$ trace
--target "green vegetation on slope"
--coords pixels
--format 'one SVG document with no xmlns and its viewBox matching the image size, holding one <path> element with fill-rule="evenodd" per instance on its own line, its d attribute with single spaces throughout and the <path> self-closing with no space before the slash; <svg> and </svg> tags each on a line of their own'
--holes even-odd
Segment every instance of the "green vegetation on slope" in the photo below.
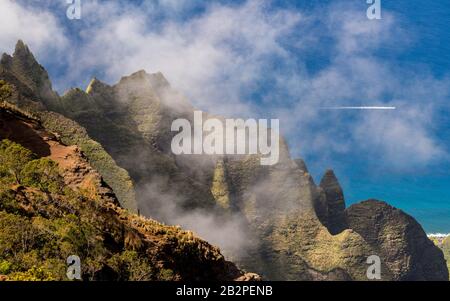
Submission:
<svg viewBox="0 0 450 301">
<path fill-rule="evenodd" d="M 211 192 L 216 200 L 219 206 L 226 210 L 230 209 L 230 193 L 227 181 L 226 180 L 226 175 L 223 161 L 219 161 L 214 171 L 213 181 L 211 187 Z"/>
<path fill-rule="evenodd" d="M 447 262 L 447 266 L 450 272 L 450 236 L 446 236 L 448 237 L 443 241 L 443 243 L 441 247 L 444 253 L 444 256 Z"/>
<path fill-rule="evenodd" d="M 83 269 L 89 279 L 93 279 L 101 261 L 115 260 L 112 268 L 124 270 L 125 274 L 132 278 L 137 273 L 135 269 L 139 270 L 139 277 L 147 279 L 154 276 L 149 263 L 147 270 L 146 278 L 142 274 L 143 268 L 128 261 L 146 262 L 144 258 L 127 250 L 116 254 L 110 254 L 105 246 L 104 235 L 101 231 L 101 219 L 97 221 L 92 207 L 94 204 L 83 198 L 83 196 L 67 188 L 58 172 L 58 167 L 56 163 L 47 158 L 36 159 L 35 155 L 30 151 L 17 144 L 4 139 L 0 145 L 0 229 L 0 274 L 6 275 L 9 280 L 65 280 L 65 259 L 72 254 L 77 254 L 84 259 Z M 119 259 L 123 257 L 125 263 L 121 265 Z"/>
<path fill-rule="evenodd" d="M 117 165 L 115 161 L 105 150 L 99 143 L 91 139 L 84 128 L 77 123 L 57 113 L 36 109 L 36 103 L 21 94 L 20 106 L 18 99 L 13 92 L 19 88 L 9 83 L 4 80 L 0 80 L 0 107 L 14 111 L 14 113 L 30 119 L 39 120 L 47 130 L 60 136 L 61 141 L 68 145 L 78 145 L 84 153 L 93 167 L 101 174 L 105 181 L 114 191 L 122 206 L 133 212 L 137 212 L 137 205 L 135 197 L 134 185 L 127 171 Z M 20 94 L 20 91 L 16 91 Z"/>
<path fill-rule="evenodd" d="M 10 96 L 11 96 L 12 91 L 12 87 L 4 81 L 2 80 L 0 80 L 0 101 L 3 101 Z"/>
<path fill-rule="evenodd" d="M 81 258 L 83 280 L 170 280 L 219 279 L 230 280 L 241 275 L 235 266 L 225 261 L 219 250 L 194 236 L 192 232 L 184 231 L 177 227 L 165 226 L 154 221 L 139 217 L 111 203 L 98 199 L 89 199 L 80 191 L 75 191 L 64 185 L 64 180 L 58 172 L 58 165 L 47 158 L 37 158 L 32 152 L 13 142 L 4 139 L 0 144 L 0 254 L 0 279 L 25 281 L 52 280 L 67 280 L 66 274 L 67 270 L 66 259 L 71 255 L 77 255 Z"/>
<path fill-rule="evenodd" d="M 436 237 L 429 237 L 443 252 L 446 260 L 448 269 L 450 275 L 450 235 L 447 236 L 447 237 L 443 239 L 439 239 Z"/>
<path fill-rule="evenodd" d="M 133 183 L 126 170 L 119 167 L 114 160 L 104 149 L 99 143 L 91 139 L 83 128 L 73 121 L 53 112 L 41 112 L 40 115 L 44 127 L 50 131 L 58 134 L 62 142 L 68 145 L 75 145 L 79 146 L 88 159 L 91 165 L 101 174 L 105 181 L 114 191 L 122 206 L 133 212 L 137 212 L 137 207 Z"/>
</svg>

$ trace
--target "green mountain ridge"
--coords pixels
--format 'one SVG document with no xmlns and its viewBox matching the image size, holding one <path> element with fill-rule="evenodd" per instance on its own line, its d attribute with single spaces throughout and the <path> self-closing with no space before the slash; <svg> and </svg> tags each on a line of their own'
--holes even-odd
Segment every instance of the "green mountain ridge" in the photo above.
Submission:
<svg viewBox="0 0 450 301">
<path fill-rule="evenodd" d="M 43 67 L 36 62 L 33 55 L 22 41 L 18 41 L 15 52 L 12 57 L 4 53 L 0 62 L 0 78 L 9 83 L 12 88 L 11 95 L 3 100 L 9 102 L 38 116 L 48 130 L 58 134 L 62 142 L 68 145 L 78 145 L 89 158 L 91 164 L 100 172 L 107 182 L 114 190 L 123 206 L 135 212 L 137 208 L 135 197 L 135 193 L 132 181 L 127 171 L 117 166 L 114 160 L 103 148 L 99 143 L 91 139 L 85 129 L 75 122 L 55 112 L 49 111 L 48 108 L 54 108 L 59 101 L 59 96 L 51 90 L 51 84 L 47 73 Z M 35 83 L 29 77 L 34 78 L 38 78 Z M 43 100 L 42 96 L 46 98 L 45 106 Z M 23 77 L 28 80 L 22 81 Z"/>
<path fill-rule="evenodd" d="M 83 280 L 133 281 L 154 280 L 259 280 L 259 275 L 245 274 L 232 263 L 225 260 L 219 249 L 196 237 L 193 233 L 174 226 L 168 226 L 132 213 L 122 208 L 113 192 L 103 181 L 100 175 L 89 164 L 82 151 L 76 146 L 67 146 L 61 143 L 58 138 L 46 130 L 39 119 L 9 104 L 2 103 L 0 109 L 0 281 L 33 281 L 68 280 L 66 260 L 69 256 L 76 255 L 80 257 Z"/>
<path fill-rule="evenodd" d="M 112 188 L 123 206 L 169 224 L 181 224 L 192 228 L 204 238 L 218 244 L 226 255 L 243 268 L 257 273 L 271 280 L 367 280 L 367 258 L 377 254 L 381 259 L 383 280 L 448 280 L 448 272 L 443 254 L 427 237 L 420 225 L 410 216 L 382 202 L 370 200 L 346 209 L 344 195 L 337 179 L 331 171 L 327 172 L 319 185 L 315 184 L 304 162 L 290 158 L 288 146 L 281 137 L 279 163 L 273 166 L 260 166 L 258 156 L 174 156 L 170 150 L 170 142 L 174 134 L 170 130 L 171 122 L 177 118 L 192 119 L 194 109 L 184 97 L 174 90 L 161 73 L 151 74 L 141 71 L 123 78 L 116 84 L 111 86 L 94 79 L 86 90 L 73 89 L 60 97 L 51 91 L 51 84 L 45 71 L 36 61 L 26 46 L 19 41 L 14 56 L 4 55 L 0 65 L 0 78 L 14 87 L 14 93 L 5 100 L 39 115 L 44 126 L 59 136 L 67 145 L 79 145 L 88 159 Z M 202 224 L 206 219 L 210 224 Z M 238 235 L 245 244 L 239 242 Z"/>
</svg>

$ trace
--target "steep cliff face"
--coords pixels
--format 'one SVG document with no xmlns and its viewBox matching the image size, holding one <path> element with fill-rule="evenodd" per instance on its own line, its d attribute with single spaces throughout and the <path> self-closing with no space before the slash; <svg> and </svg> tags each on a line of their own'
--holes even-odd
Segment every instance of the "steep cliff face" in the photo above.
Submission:
<svg viewBox="0 0 450 301">
<path fill-rule="evenodd" d="M 216 214 L 218 219 L 236 216 L 243 221 L 244 228 L 240 230 L 250 241 L 239 254 L 225 248 L 226 253 L 246 269 L 258 272 L 270 279 L 289 280 L 310 279 L 331 279 L 342 275 L 354 279 L 364 279 L 366 267 L 364 263 L 369 247 L 357 233 L 349 232 L 344 236 L 348 239 L 346 248 L 340 248 L 341 239 L 328 234 L 326 228 L 317 220 L 314 205 L 316 199 L 326 199 L 325 193 L 315 185 L 305 166 L 301 166 L 290 158 L 287 146 L 282 140 L 279 163 L 272 167 L 261 166 L 258 156 L 174 156 L 170 149 L 170 141 L 175 133 L 170 131 L 171 122 L 177 118 L 192 120 L 194 108 L 172 89 L 160 74 L 149 74 L 141 71 L 121 79 L 115 86 L 109 86 L 97 80 L 92 81 L 86 92 L 68 93 L 62 97 L 63 107 L 69 109 L 63 113 L 86 127 L 90 135 L 100 142 L 119 164 L 130 172 L 137 185 L 139 207 L 142 213 L 161 219 L 169 223 L 173 222 L 170 216 L 159 215 L 161 203 L 151 197 L 171 198 L 174 193 L 178 196 L 175 200 L 177 206 L 187 210 L 205 209 Z M 328 245 L 333 245 L 335 254 L 328 252 Z M 320 241 L 316 248 L 311 246 Z M 80 99 L 83 104 L 79 106 Z"/>
<path fill-rule="evenodd" d="M 106 155 L 99 156 L 88 137 L 93 137 L 133 179 L 137 194 L 137 206 L 143 214 L 170 223 L 174 222 L 172 211 L 192 213 L 207 212 L 209 217 L 225 224 L 239 220 L 230 236 L 244 235 L 246 242 L 245 246 L 223 250 L 245 269 L 257 272 L 272 280 L 366 280 L 367 257 L 381 253 L 384 280 L 397 279 L 441 279 L 442 254 L 427 245 L 427 256 L 411 251 L 426 245 L 427 241 L 419 230 L 416 235 L 400 235 L 401 229 L 410 227 L 400 220 L 396 229 L 399 243 L 389 250 L 390 235 L 378 240 L 372 240 L 363 226 L 354 224 L 358 218 L 364 219 L 363 211 L 345 210 L 343 192 L 335 175 L 330 171 L 326 173 L 319 186 L 315 184 L 303 161 L 291 159 L 286 143 L 281 138 L 279 163 L 273 166 L 260 166 L 259 156 L 174 156 L 170 149 L 170 142 L 175 134 L 170 130 L 172 121 L 178 117 L 192 121 L 194 108 L 178 93 L 172 89 L 161 73 L 151 74 L 141 71 L 123 78 L 116 84 L 111 86 L 94 79 L 85 91 L 73 89 L 56 100 L 41 96 L 33 98 L 37 90 L 27 81 L 38 82 L 28 77 L 26 81 L 15 75 L 18 71 L 5 63 L 0 78 L 13 84 L 19 97 L 8 97 L 10 101 L 38 112 L 46 128 L 59 134 L 63 142 L 80 145 L 88 160 L 104 177 L 125 207 L 133 208 L 125 201 L 129 195 L 111 171 L 113 164 L 105 168 L 102 160 Z M 379 227 L 389 227 L 390 220 L 381 219 Z M 416 263 L 411 265 L 402 255 L 410 256 Z M 59 113 L 45 111 L 41 108 L 51 108 Z M 167 203 L 174 206 L 161 210 Z M 392 214 L 392 209 L 386 209 L 386 214 Z M 412 246 L 402 249 L 402 244 Z"/>
<path fill-rule="evenodd" d="M 119 165 L 127 170 L 136 184 L 139 207 L 141 213 L 152 216 L 157 209 L 149 199 L 149 195 L 177 195 L 178 205 L 183 208 L 204 208 L 210 210 L 215 206 L 215 200 L 207 183 L 212 178 L 213 160 L 194 160 L 187 158 L 177 158 L 171 154 L 170 145 L 173 134 L 170 130 L 172 120 L 179 117 L 193 118 L 187 115 L 187 111 L 182 114 L 178 113 L 189 105 L 168 88 L 168 84 L 160 74 L 150 75 L 140 71 L 122 79 L 114 87 L 103 83 L 96 79 L 92 80 L 86 92 L 76 89 L 70 91 L 61 97 L 61 113 L 83 125 L 91 137 L 100 142 Z M 209 173 L 204 173 L 202 168 L 192 168 L 193 164 L 209 165 Z M 170 97 L 170 101 L 163 102 L 162 96 Z"/>
<path fill-rule="evenodd" d="M 225 260 L 219 249 L 198 238 L 191 232 L 175 227 L 166 226 L 155 221 L 131 213 L 121 207 L 111 188 L 105 184 L 99 173 L 92 168 L 83 153 L 75 146 L 67 146 L 60 142 L 57 137 L 44 128 L 38 118 L 33 117 L 10 105 L 3 104 L 0 108 L 0 258 L 0 272 L 2 280 L 66 280 L 66 257 L 76 254 L 81 258 L 83 280 L 258 280 L 260 276 L 253 274 L 244 274 L 232 263 Z"/>
<path fill-rule="evenodd" d="M 421 226 L 410 216 L 397 209 L 392 207 L 385 203 L 375 200 L 369 200 L 361 203 L 353 205 L 346 210 L 348 226 L 358 233 L 377 251 L 374 253 L 382 258 L 393 275 L 393 280 L 448 280 L 448 271 L 445 265 L 445 260 L 442 253 L 427 237 Z"/>
<path fill-rule="evenodd" d="M 192 120 L 194 108 L 187 104 L 183 98 L 176 94 L 160 74 L 148 74 L 141 71 L 122 79 L 117 85 L 110 86 L 93 79 L 86 93 L 79 90 L 62 97 L 63 108 L 71 108 L 63 113 L 81 123 L 95 139 L 99 140 L 120 164 L 128 170 L 137 184 L 139 206 L 144 214 L 157 217 L 170 223 L 171 218 L 157 214 L 162 203 L 148 197 L 155 195 L 166 198 L 169 190 L 182 197 L 176 199 L 177 205 L 187 210 L 206 209 L 217 214 L 219 219 L 235 216 L 242 218 L 245 226 L 238 231 L 244 232 L 249 241 L 244 251 L 238 254 L 225 248 L 226 253 L 246 269 L 260 273 L 269 279 L 288 280 L 366 279 L 366 259 L 376 251 L 358 232 L 347 230 L 344 212 L 345 206 L 342 189 L 331 170 L 325 174 L 320 186 L 316 186 L 303 161 L 291 159 L 286 144 L 281 141 L 280 163 L 271 167 L 261 166 L 257 156 L 174 156 L 169 149 L 170 141 L 174 134 L 170 130 L 171 121 L 177 118 Z M 385 272 L 385 279 L 391 279 L 391 272 Z M 150 183 L 150 195 L 146 189 Z"/>
<path fill-rule="evenodd" d="M 46 102 L 53 110 L 58 103 L 58 95 L 52 89 L 52 85 L 47 72 L 35 59 L 34 56 L 26 45 L 20 40 L 16 45 L 13 56 L 10 56 L 4 53 L 1 59 L 0 64 L 3 69 L 9 71 L 16 76 L 18 80 L 30 89 L 37 96 L 42 99 L 46 99 Z"/>
<path fill-rule="evenodd" d="M 323 190 L 325 195 L 324 202 L 317 204 L 316 211 L 318 212 L 318 216 L 321 221 L 328 229 L 330 233 L 334 235 L 339 233 L 347 228 L 344 211 L 345 209 L 345 204 L 343 192 L 337 178 L 332 170 L 327 170 L 320 183 L 320 188 Z"/>
</svg>

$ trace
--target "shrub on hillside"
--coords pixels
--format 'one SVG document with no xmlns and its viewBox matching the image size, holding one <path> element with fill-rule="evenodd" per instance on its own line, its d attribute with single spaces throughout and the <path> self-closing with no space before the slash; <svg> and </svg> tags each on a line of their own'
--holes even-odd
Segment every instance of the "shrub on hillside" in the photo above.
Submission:
<svg viewBox="0 0 450 301">
<path fill-rule="evenodd" d="M 35 155 L 29 150 L 25 148 L 20 145 L 15 143 L 8 140 L 2 140 L 0 144 L 0 175 L 4 181 L 8 182 L 8 181 L 12 184 L 22 184 L 23 180 L 23 176 L 22 171 L 25 165 L 31 161 L 35 159 Z"/>
</svg>

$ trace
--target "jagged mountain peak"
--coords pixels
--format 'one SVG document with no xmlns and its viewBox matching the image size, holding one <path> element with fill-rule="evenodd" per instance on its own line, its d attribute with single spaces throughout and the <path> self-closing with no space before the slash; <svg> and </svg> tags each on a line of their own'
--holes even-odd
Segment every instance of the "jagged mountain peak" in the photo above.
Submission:
<svg viewBox="0 0 450 301">
<path fill-rule="evenodd" d="M 48 108 L 55 109 L 58 104 L 58 94 L 52 89 L 52 85 L 47 72 L 44 67 L 39 64 L 27 45 L 21 40 L 19 40 L 16 45 L 15 50 L 12 56 L 7 55 L 3 55 L 0 65 L 4 71 L 9 73 L 18 79 L 35 93 Z"/>
<path fill-rule="evenodd" d="M 18 41 L 16 44 L 15 49 L 14 56 L 27 55 L 29 55 L 33 57 L 34 59 L 34 57 L 29 48 L 22 40 L 18 40 Z"/>
<path fill-rule="evenodd" d="M 139 70 L 131 74 L 129 77 L 133 78 L 137 78 L 141 77 L 143 78 L 147 76 L 149 74 L 145 71 L 147 70 L 142 69 L 140 70 Z"/>
<path fill-rule="evenodd" d="M 78 94 L 86 93 L 84 91 L 79 88 L 70 88 L 70 89 L 64 92 L 63 95 L 64 96 L 75 93 Z"/>
<path fill-rule="evenodd" d="M 19 40 L 15 46 L 15 50 L 12 56 L 13 62 L 16 64 L 21 64 L 21 67 L 25 67 L 30 68 L 34 71 L 39 71 L 39 73 L 42 73 L 46 75 L 46 76 L 48 80 L 48 75 L 46 71 L 37 61 L 34 55 L 30 50 L 27 44 L 26 44 L 21 40 Z"/>
<path fill-rule="evenodd" d="M 345 201 L 343 191 L 341 186 L 333 170 L 328 169 L 325 173 L 320 183 L 320 188 L 322 188 L 325 194 L 326 203 L 324 204 L 326 207 L 324 212 L 327 212 L 326 216 L 322 216 L 321 219 L 324 225 L 326 225 L 330 233 L 334 235 L 340 233 L 347 228 L 344 212 L 345 208 Z"/>
<path fill-rule="evenodd" d="M 119 81 L 118 85 L 127 84 L 142 84 L 147 85 L 154 89 L 165 88 L 171 87 L 169 83 L 165 77 L 161 72 L 152 73 L 148 73 L 142 69 L 131 74 L 127 76 L 123 76 Z"/>
<path fill-rule="evenodd" d="M 321 186 L 323 185 L 336 184 L 336 181 L 339 185 L 338 180 L 333 170 L 331 169 L 327 169 L 324 174 L 321 180 L 320 184 Z"/>
<path fill-rule="evenodd" d="M 306 173 L 308 173 L 309 172 L 305 162 L 303 159 L 299 158 L 295 159 L 294 160 L 294 161 L 297 165 L 300 170 Z"/>
<path fill-rule="evenodd" d="M 332 203 L 337 202 L 340 204 L 336 204 L 340 208 L 345 209 L 345 205 L 343 189 L 342 188 L 337 177 L 332 169 L 328 169 L 325 173 L 320 182 L 319 186 L 324 190 L 328 197 L 329 202 L 332 198 L 333 199 Z"/>
<path fill-rule="evenodd" d="M 0 61 L 0 67 L 1 67 L 5 68 L 4 67 L 9 65 L 12 59 L 12 58 L 13 57 L 6 53 L 3 53 Z"/>
<path fill-rule="evenodd" d="M 120 79 L 117 85 L 132 83 L 140 83 L 144 82 L 148 80 L 148 73 L 144 70 L 139 70 L 129 75 L 123 76 Z"/>
<path fill-rule="evenodd" d="M 170 83 L 169 82 L 161 72 L 157 72 L 149 75 L 152 83 L 154 87 L 169 87 L 170 85 Z"/>
<path fill-rule="evenodd" d="M 111 89 L 111 86 L 99 80 L 98 78 L 94 77 L 87 86 L 86 91 L 87 94 L 92 94 L 97 92 L 101 92 L 105 90 L 106 89 Z"/>
</svg>

